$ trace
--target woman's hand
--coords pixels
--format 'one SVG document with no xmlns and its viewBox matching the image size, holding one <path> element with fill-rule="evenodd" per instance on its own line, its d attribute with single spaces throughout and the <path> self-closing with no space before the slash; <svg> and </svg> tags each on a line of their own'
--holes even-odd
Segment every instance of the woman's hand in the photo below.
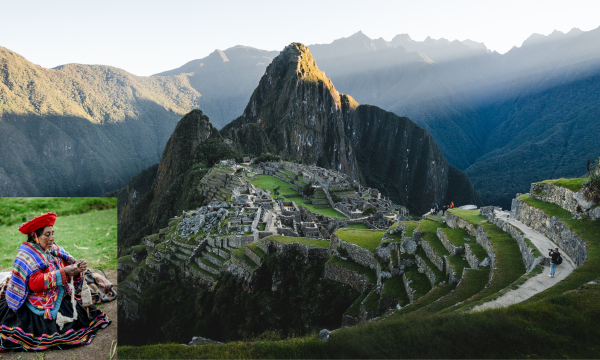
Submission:
<svg viewBox="0 0 600 360">
<path fill-rule="evenodd" d="M 85 260 L 78 260 L 77 263 L 64 267 L 65 274 L 69 276 L 76 276 L 82 273 L 84 273 L 87 269 L 87 264 Z"/>
</svg>

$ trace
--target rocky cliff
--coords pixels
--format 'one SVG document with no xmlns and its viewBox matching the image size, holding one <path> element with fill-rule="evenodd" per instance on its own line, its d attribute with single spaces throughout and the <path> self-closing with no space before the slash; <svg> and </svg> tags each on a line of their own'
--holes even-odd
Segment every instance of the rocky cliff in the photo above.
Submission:
<svg viewBox="0 0 600 360">
<path fill-rule="evenodd" d="M 268 67 L 258 86 L 252 95 L 243 115 L 222 129 L 220 133 L 235 143 L 240 152 L 255 153 L 268 148 L 290 160 L 297 160 L 344 172 L 365 185 L 378 188 L 393 200 L 418 212 L 424 212 L 431 202 L 464 204 L 480 202 L 467 176 L 461 171 L 450 166 L 428 132 L 407 118 L 398 116 L 374 106 L 360 105 L 350 96 L 339 93 L 324 72 L 320 71 L 308 48 L 300 43 L 293 43 L 285 48 Z"/>
</svg>

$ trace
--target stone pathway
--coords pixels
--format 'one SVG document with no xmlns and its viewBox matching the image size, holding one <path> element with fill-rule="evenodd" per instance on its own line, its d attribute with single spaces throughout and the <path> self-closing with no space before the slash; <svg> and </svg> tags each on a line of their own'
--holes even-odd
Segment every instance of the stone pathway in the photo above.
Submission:
<svg viewBox="0 0 600 360">
<path fill-rule="evenodd" d="M 557 266 L 554 278 L 548 277 L 549 271 L 549 266 L 545 267 L 542 273 L 529 279 L 515 290 L 511 290 L 494 300 L 475 307 L 471 311 L 479 311 L 491 308 L 499 308 L 506 307 L 521 302 L 546 289 L 551 287 L 568 276 L 573 270 L 575 266 L 571 258 L 566 254 L 561 252 L 563 259 L 562 264 Z M 509 217 L 510 212 L 504 211 L 500 212 L 496 211 L 496 216 L 501 218 L 523 231 L 525 234 L 545 257 L 548 253 L 548 249 L 553 249 L 557 247 L 553 242 L 546 237 L 520 222 Z"/>
</svg>

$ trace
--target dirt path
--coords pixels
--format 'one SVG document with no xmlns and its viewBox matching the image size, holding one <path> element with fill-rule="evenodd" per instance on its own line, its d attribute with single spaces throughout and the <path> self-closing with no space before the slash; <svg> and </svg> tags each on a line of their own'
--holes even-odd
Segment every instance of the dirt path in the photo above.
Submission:
<svg viewBox="0 0 600 360">
<path fill-rule="evenodd" d="M 19 360 L 91 360 L 101 359 L 104 360 L 109 359 L 109 355 L 111 344 L 113 341 L 115 346 L 117 341 L 117 300 L 99 306 L 99 308 L 107 314 L 107 316 L 112 322 L 107 328 L 99 330 L 92 343 L 89 345 L 66 350 L 50 350 L 38 353 L 34 352 L 12 352 L 0 354 L 0 360 L 10 359 Z M 105 272 L 110 282 L 116 285 L 117 281 L 117 270 L 109 270 Z M 113 359 L 117 359 L 116 354 Z"/>
<path fill-rule="evenodd" d="M 521 302 L 546 289 L 551 287 L 568 276 L 573 270 L 575 266 L 571 258 L 566 253 L 561 253 L 563 260 L 562 264 L 557 266 L 554 278 L 548 277 L 549 271 L 549 267 L 545 267 L 544 271 L 540 274 L 529 279 L 515 290 L 511 290 L 494 300 L 475 307 L 472 311 L 479 311 L 491 308 L 497 308 L 506 307 Z M 546 255 L 549 249 L 558 247 L 553 242 L 546 237 L 520 222 L 509 217 L 509 212 L 504 211 L 502 212 L 496 212 L 496 215 L 523 231 L 526 235 L 542 254 Z"/>
</svg>

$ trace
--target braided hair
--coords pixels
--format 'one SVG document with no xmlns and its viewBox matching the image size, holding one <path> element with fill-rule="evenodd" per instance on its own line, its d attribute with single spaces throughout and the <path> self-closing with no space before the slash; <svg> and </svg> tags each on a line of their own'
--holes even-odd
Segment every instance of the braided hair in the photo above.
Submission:
<svg viewBox="0 0 600 360">
<path fill-rule="evenodd" d="M 45 227 L 43 227 L 36 230 L 28 235 L 27 242 L 36 244 L 35 238 L 33 234 L 35 233 L 36 234 L 38 238 L 43 234 L 44 228 Z"/>
</svg>

